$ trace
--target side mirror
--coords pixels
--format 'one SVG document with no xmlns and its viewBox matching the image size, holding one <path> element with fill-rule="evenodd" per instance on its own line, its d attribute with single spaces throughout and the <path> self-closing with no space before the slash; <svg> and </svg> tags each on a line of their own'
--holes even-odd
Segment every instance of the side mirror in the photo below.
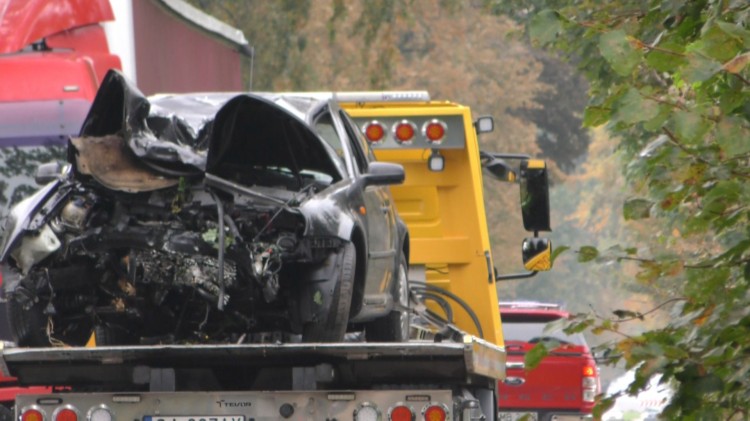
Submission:
<svg viewBox="0 0 750 421">
<path fill-rule="evenodd" d="M 541 271 L 548 271 L 552 268 L 551 257 L 552 248 L 550 239 L 535 237 L 533 238 L 525 238 L 522 244 L 522 258 L 525 269 L 534 272 Z"/>
<path fill-rule="evenodd" d="M 371 162 L 368 167 L 367 173 L 363 175 L 365 186 L 372 185 L 391 185 L 403 183 L 406 175 L 402 166 L 398 164 L 383 162 Z"/>
<path fill-rule="evenodd" d="M 60 163 L 56 162 L 50 162 L 38 165 L 34 177 L 34 179 L 37 185 L 45 185 L 57 179 L 62 175 L 63 171 L 63 167 Z"/>
<path fill-rule="evenodd" d="M 529 159 L 522 162 L 520 168 L 520 187 L 522 216 L 525 230 L 534 232 L 545 231 L 551 231 L 550 218 L 549 191 L 548 175 L 545 162 L 543 160 Z"/>
<path fill-rule="evenodd" d="M 474 123 L 475 129 L 478 134 L 484 133 L 488 133 L 494 131 L 494 121 L 493 117 L 489 116 L 483 116 L 478 118 Z"/>
</svg>

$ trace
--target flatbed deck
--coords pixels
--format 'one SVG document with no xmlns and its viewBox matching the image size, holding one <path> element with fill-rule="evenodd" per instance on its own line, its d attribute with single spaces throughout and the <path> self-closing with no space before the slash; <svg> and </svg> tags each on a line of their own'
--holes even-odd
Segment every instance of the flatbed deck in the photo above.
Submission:
<svg viewBox="0 0 750 421">
<path fill-rule="evenodd" d="M 472 336 L 466 336 L 463 342 L 353 343 L 307 343 L 220 345 L 171 345 L 57 348 L 3 348 L 1 361 L 3 373 L 19 378 L 20 384 L 95 388 L 102 390 L 130 387 L 154 388 L 155 376 L 167 376 L 166 384 L 174 383 L 174 390 L 189 390 L 211 384 L 216 390 L 228 390 L 241 384 L 257 390 L 272 388 L 293 390 L 301 387 L 312 388 L 324 384 L 326 388 L 373 387 L 393 382 L 402 383 L 407 379 L 417 379 L 420 384 L 430 383 L 447 385 L 463 383 L 483 384 L 503 378 L 505 371 L 505 350 L 500 347 Z"/>
</svg>

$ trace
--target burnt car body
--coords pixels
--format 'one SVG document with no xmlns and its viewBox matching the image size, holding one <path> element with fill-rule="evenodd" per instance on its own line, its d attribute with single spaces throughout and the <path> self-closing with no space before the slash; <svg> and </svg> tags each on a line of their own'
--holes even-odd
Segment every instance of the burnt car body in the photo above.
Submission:
<svg viewBox="0 0 750 421">
<path fill-rule="evenodd" d="M 69 140 L 67 166 L 58 177 L 10 210 L 0 251 L 0 260 L 14 272 L 4 283 L 11 329 L 20 345 L 84 344 L 94 330 L 98 344 L 255 342 L 269 340 L 340 341 L 351 328 L 362 329 L 369 340 L 399 341 L 406 339 L 409 323 L 404 309 L 395 304 L 404 300 L 409 236 L 395 209 L 387 185 L 403 182 L 403 167 L 375 161 L 365 140 L 336 102 L 297 95 L 230 93 L 168 95 L 146 98 L 117 71 L 109 71 L 77 137 Z"/>
</svg>

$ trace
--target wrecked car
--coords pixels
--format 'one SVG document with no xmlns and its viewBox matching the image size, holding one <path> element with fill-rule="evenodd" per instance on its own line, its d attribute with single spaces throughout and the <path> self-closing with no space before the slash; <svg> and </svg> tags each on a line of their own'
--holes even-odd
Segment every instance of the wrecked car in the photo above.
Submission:
<svg viewBox="0 0 750 421">
<path fill-rule="evenodd" d="M 406 288 L 408 233 L 395 209 L 388 185 L 402 183 L 405 173 L 400 165 L 375 161 L 366 141 L 336 102 L 299 94 L 207 93 L 146 97 L 117 71 L 109 71 L 77 136 L 69 140 L 66 165 L 40 165 L 36 181 L 49 183 L 10 209 L 0 250 L 0 260 L 13 273 L 4 280 L 11 330 L 17 342 L 23 346 L 78 345 L 86 343 L 94 331 L 98 345 L 261 342 L 270 340 L 327 342 L 342 340 L 347 331 L 360 331 L 370 341 L 402 341 L 408 337 L 408 314 L 403 305 Z"/>
</svg>

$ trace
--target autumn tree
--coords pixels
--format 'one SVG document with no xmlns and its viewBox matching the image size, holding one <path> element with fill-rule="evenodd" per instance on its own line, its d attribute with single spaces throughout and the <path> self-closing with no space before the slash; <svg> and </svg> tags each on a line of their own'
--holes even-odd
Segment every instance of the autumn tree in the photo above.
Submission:
<svg viewBox="0 0 750 421">
<path fill-rule="evenodd" d="M 485 3 L 492 12 L 507 14 L 525 23 L 531 42 L 538 46 L 549 47 L 575 60 L 591 85 L 583 123 L 589 127 L 604 126 L 618 139 L 618 148 L 625 157 L 624 171 L 638 195 L 624 200 L 624 219 L 638 220 L 649 227 L 637 244 L 623 246 L 610 253 L 588 246 L 575 247 L 580 261 L 630 261 L 638 264 L 637 281 L 659 286 L 664 295 L 660 308 L 671 312 L 667 323 L 638 335 L 623 336 L 611 344 L 617 358 L 638 369 L 631 391 L 643 387 L 654 373 L 663 373 L 663 381 L 674 381 L 677 393 L 663 415 L 669 419 L 747 419 L 750 415 L 750 285 L 750 231 L 748 227 L 750 195 L 750 70 L 750 2 L 735 0 L 670 1 L 666 0 L 624 0 L 603 2 L 591 0 L 504 0 Z M 625 308 L 615 311 L 612 319 L 580 314 L 571 330 L 619 331 L 625 322 L 645 320 L 650 315 Z M 612 404 L 611 399 L 603 399 L 598 412 Z"/>
</svg>

